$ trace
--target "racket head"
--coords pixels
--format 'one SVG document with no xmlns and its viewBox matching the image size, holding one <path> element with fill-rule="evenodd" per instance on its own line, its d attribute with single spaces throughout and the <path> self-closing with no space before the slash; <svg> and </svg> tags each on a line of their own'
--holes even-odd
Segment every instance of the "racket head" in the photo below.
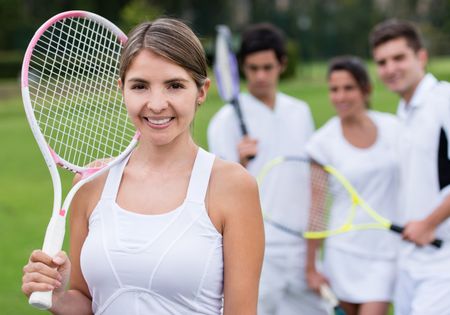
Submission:
<svg viewBox="0 0 450 315">
<path fill-rule="evenodd" d="M 52 161 L 61 166 L 74 172 L 86 173 L 107 165 L 113 158 L 118 157 L 129 147 L 137 136 L 134 128 L 129 120 L 118 83 L 120 52 L 127 39 L 126 35 L 112 23 L 100 16 L 86 11 L 67 11 L 52 17 L 38 29 L 31 40 L 24 57 L 21 81 L 23 103 L 33 133 L 48 164 Z"/>
<path fill-rule="evenodd" d="M 230 29 L 225 25 L 219 25 L 216 27 L 217 31 L 217 36 L 215 44 L 215 58 L 213 67 L 216 79 L 219 94 L 223 101 L 229 103 L 236 99 L 239 94 L 239 72 L 237 59 L 232 50 L 232 38 Z"/>
<path fill-rule="evenodd" d="M 290 218 L 288 222 L 284 217 L 282 213 L 274 215 L 264 207 L 264 202 L 262 198 L 263 212 L 266 222 L 288 233 L 310 239 L 320 239 L 354 230 L 363 229 L 388 228 L 388 221 L 380 216 L 367 206 L 345 177 L 333 167 L 328 165 L 324 166 L 317 163 L 305 156 L 281 156 L 272 160 L 263 167 L 257 178 L 260 189 L 260 194 L 263 198 L 265 194 L 275 194 L 284 195 L 286 200 L 295 200 L 295 204 L 301 204 L 301 210 L 307 215 L 298 219 L 307 224 L 299 224 L 294 229 L 294 223 Z M 291 180 L 283 183 L 282 179 L 294 171 L 298 173 Z M 269 182 L 270 187 L 264 182 Z M 335 210 L 339 208 L 339 213 Z M 294 181 L 296 185 L 292 185 Z"/>
<path fill-rule="evenodd" d="M 261 168 L 256 178 L 258 183 L 264 220 L 272 227 L 290 235 L 303 238 L 303 233 L 306 229 L 306 225 L 310 198 L 310 187 L 309 183 L 310 169 L 310 160 L 304 156 L 296 155 L 287 155 L 273 158 Z"/>
<path fill-rule="evenodd" d="M 324 238 L 352 231 L 380 229 L 389 229 L 391 225 L 390 221 L 380 215 L 367 204 L 345 176 L 332 166 L 328 165 L 321 165 L 312 161 L 311 192 L 311 204 L 309 213 L 308 226 L 307 230 L 304 234 L 305 238 L 316 239 Z"/>
</svg>

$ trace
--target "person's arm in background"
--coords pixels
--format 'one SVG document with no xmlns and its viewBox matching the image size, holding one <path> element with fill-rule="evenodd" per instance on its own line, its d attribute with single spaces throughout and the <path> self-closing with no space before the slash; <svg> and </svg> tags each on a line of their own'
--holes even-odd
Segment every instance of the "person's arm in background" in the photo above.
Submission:
<svg viewBox="0 0 450 315">
<path fill-rule="evenodd" d="M 208 148 L 210 152 L 225 160 L 240 163 L 245 167 L 249 161 L 248 156 L 255 156 L 257 153 L 257 140 L 247 136 L 243 137 L 240 131 L 238 122 L 233 109 L 230 105 L 226 105 L 226 107 L 222 108 L 211 120 L 208 126 L 207 132 Z"/>
<path fill-rule="evenodd" d="M 411 221 L 406 224 L 403 233 L 403 239 L 413 242 L 420 246 L 426 245 L 432 242 L 436 237 L 436 230 L 439 225 L 443 222 L 450 217 L 450 193 L 440 204 L 432 213 L 422 220 Z"/>
</svg>

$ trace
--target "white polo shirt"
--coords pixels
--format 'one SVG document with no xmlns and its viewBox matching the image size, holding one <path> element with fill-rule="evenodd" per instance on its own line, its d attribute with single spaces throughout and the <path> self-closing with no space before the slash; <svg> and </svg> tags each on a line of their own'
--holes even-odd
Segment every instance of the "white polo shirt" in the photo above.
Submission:
<svg viewBox="0 0 450 315">
<path fill-rule="evenodd" d="M 293 155 L 297 156 L 305 154 L 305 144 L 314 131 L 314 125 L 308 105 L 304 102 L 282 93 L 277 93 L 274 109 L 270 108 L 248 93 L 242 93 L 239 97 L 242 113 L 247 126 L 250 137 L 258 140 L 258 152 L 255 158 L 249 162 L 247 169 L 255 178 L 267 162 L 279 156 Z M 260 190 L 261 204 L 265 212 L 270 214 L 272 219 L 294 230 L 302 231 L 306 228 L 307 216 L 307 209 L 303 206 L 306 196 L 302 196 L 299 186 L 301 171 L 296 170 L 294 165 L 290 171 L 283 173 L 284 178 L 277 182 L 287 183 L 281 187 L 272 183 L 263 183 L 271 189 Z M 239 162 L 237 147 L 242 138 L 237 116 L 233 107 L 228 104 L 220 109 L 211 120 L 208 129 L 208 137 L 209 151 L 226 160 Z M 299 238 L 288 234 L 266 223 L 266 244 L 300 244 Z"/>
<path fill-rule="evenodd" d="M 450 155 L 448 144 L 450 125 L 450 84 L 446 82 L 439 82 L 432 74 L 427 74 L 419 84 L 410 102 L 406 104 L 404 100 L 400 101 L 397 113 L 401 122 L 398 147 L 398 151 L 400 163 L 400 174 L 399 215 L 400 223 L 404 224 L 411 220 L 420 220 L 432 213 L 450 191 Z M 446 219 L 437 229 L 436 236 L 444 240 L 444 248 L 439 250 L 429 246 L 419 247 L 407 242 L 403 242 L 401 257 L 417 262 L 418 267 L 425 261 L 434 261 L 440 256 L 450 256 L 450 220 Z M 450 261 L 445 262 L 450 266 Z"/>
</svg>

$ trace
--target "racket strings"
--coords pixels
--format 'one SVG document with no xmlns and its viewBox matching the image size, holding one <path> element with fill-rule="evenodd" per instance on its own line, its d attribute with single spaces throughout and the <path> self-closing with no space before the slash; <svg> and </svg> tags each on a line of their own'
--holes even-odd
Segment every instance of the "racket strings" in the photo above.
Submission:
<svg viewBox="0 0 450 315">
<path fill-rule="evenodd" d="M 321 166 L 315 165 L 311 166 L 310 180 L 311 194 L 309 216 L 308 220 L 307 231 L 312 232 L 319 232 L 329 230 L 332 217 L 331 219 L 331 206 L 334 200 L 336 192 L 332 188 L 330 184 L 330 179 L 328 174 Z"/>
<path fill-rule="evenodd" d="M 58 155 L 69 163 L 79 166 L 84 166 L 97 160 L 116 156 L 125 149 L 135 132 L 129 121 L 117 83 L 121 44 L 116 35 L 100 24 L 84 18 L 71 18 L 59 21 L 46 30 L 37 42 L 30 60 L 29 77 L 29 88 L 36 119 L 47 142 Z"/>
<path fill-rule="evenodd" d="M 359 198 L 350 192 L 341 181 L 337 178 L 335 174 L 331 174 L 322 167 L 317 165 L 313 165 L 311 171 L 311 202 L 308 223 L 307 232 L 324 232 L 328 236 L 338 232 L 344 232 L 353 229 L 359 229 L 379 227 L 379 223 L 374 223 L 373 218 L 366 213 L 366 211 L 362 210 Z"/>
</svg>

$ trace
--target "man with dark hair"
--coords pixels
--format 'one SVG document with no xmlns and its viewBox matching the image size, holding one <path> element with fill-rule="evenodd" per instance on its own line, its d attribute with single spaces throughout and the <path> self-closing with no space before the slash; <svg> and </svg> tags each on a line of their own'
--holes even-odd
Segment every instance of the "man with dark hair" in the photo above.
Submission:
<svg viewBox="0 0 450 315">
<path fill-rule="evenodd" d="M 263 23 L 250 26 L 242 35 L 242 40 L 239 56 L 240 63 L 247 82 L 248 93 L 240 93 L 239 100 L 244 120 L 247 126 L 249 135 L 243 137 L 239 128 L 238 116 L 230 104 L 225 105 L 212 119 L 208 128 L 208 141 L 210 151 L 225 159 L 241 163 L 255 177 L 259 174 L 266 163 L 280 156 L 298 156 L 304 154 L 305 144 L 315 129 L 308 105 L 304 102 L 289 96 L 278 91 L 278 80 L 287 63 L 284 37 L 281 31 L 270 24 Z M 319 296 L 308 288 L 304 275 L 306 250 L 306 243 L 300 238 L 287 233 L 283 230 L 266 222 L 265 226 L 266 236 L 266 248 L 260 287 L 258 315 L 296 315 L 300 314 L 311 315 L 328 314 Z M 290 169 L 275 177 L 268 178 L 260 188 L 261 203 L 264 211 L 281 224 L 293 230 L 305 231 L 308 213 L 306 198 L 298 188 L 305 179 L 301 172 L 295 166 L 289 165 Z"/>
<path fill-rule="evenodd" d="M 450 132 L 450 83 L 440 82 L 431 74 L 426 72 L 428 56 L 417 28 L 410 22 L 395 20 L 388 20 L 375 26 L 370 36 L 370 42 L 379 77 L 387 88 L 401 96 L 397 113 L 402 124 L 398 144 L 400 170 L 399 221 L 406 226 L 402 237 L 409 242 L 403 242 L 400 248 L 396 290 L 394 301 L 396 315 L 412 315 L 422 314 L 433 315 L 450 314 L 450 238 L 450 152 L 448 144 Z M 444 240 L 443 246 L 439 249 L 429 245 L 436 237 Z"/>
</svg>

